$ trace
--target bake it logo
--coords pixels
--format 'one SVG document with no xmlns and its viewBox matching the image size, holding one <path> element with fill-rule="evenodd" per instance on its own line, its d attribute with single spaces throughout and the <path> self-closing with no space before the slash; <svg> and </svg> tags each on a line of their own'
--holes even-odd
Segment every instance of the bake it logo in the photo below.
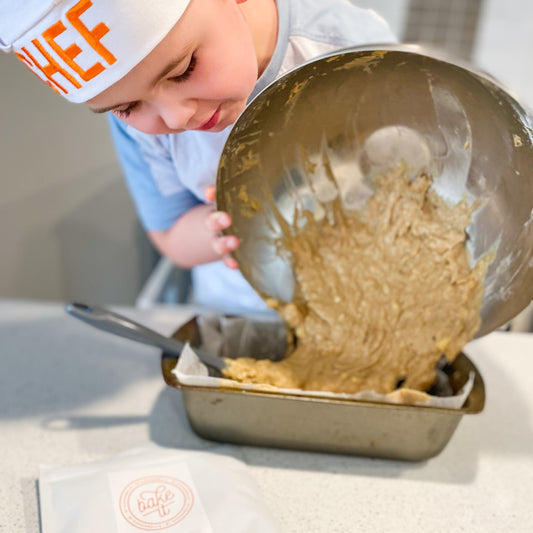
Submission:
<svg viewBox="0 0 533 533">
<path fill-rule="evenodd" d="M 119 501 L 120 510 L 123 517 L 128 523 L 142 530 L 151 531 L 164 530 L 182 521 L 192 510 L 194 503 L 194 494 L 191 488 L 184 482 L 178 478 L 166 476 L 146 476 L 131 482 L 122 490 Z"/>
</svg>

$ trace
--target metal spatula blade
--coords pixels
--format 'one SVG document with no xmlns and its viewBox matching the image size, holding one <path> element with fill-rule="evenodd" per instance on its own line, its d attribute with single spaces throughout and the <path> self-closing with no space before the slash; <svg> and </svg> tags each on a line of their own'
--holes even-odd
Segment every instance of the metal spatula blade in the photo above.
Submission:
<svg viewBox="0 0 533 533">
<path fill-rule="evenodd" d="M 70 315 L 96 328 L 130 340 L 157 347 L 167 352 L 179 357 L 184 347 L 182 343 L 172 338 L 166 337 L 153 330 L 119 314 L 113 312 L 104 308 L 77 302 L 73 302 L 65 305 L 65 311 Z M 226 367 L 225 361 L 221 358 L 204 352 L 194 347 L 194 351 L 200 360 L 207 366 L 220 371 Z"/>
</svg>

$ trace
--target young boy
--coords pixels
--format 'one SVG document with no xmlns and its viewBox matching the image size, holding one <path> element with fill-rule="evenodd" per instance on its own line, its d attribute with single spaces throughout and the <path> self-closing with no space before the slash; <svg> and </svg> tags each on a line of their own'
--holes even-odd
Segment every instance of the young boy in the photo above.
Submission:
<svg viewBox="0 0 533 533">
<path fill-rule="evenodd" d="M 220 155 L 231 127 L 250 99 L 285 72 L 312 58 L 344 47 L 395 42 L 385 22 L 372 12 L 357 8 L 345 0 L 161 0 L 154 3 L 138 0 L 34 0 L 8 7 L 3 0 L 0 6 L 0 46 L 7 51 L 13 50 L 23 62 L 56 91 L 73 102 L 84 102 L 96 113 L 108 113 L 116 148 L 141 221 L 155 247 L 177 265 L 192 269 L 195 302 L 214 308 L 237 311 L 264 309 L 263 302 L 238 271 L 236 262 L 229 254 L 239 246 L 238 237 L 218 235 L 232 224 L 229 214 L 214 211 L 214 187 Z"/>
</svg>

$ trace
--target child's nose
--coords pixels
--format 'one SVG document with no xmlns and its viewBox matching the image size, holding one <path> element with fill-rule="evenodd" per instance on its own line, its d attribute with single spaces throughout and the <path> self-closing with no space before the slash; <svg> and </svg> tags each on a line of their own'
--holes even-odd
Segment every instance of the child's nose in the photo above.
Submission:
<svg viewBox="0 0 533 533">
<path fill-rule="evenodd" d="M 194 100 L 181 100 L 175 97 L 173 98 L 161 99 L 158 103 L 157 107 L 161 118 L 167 127 L 174 130 L 187 129 L 191 118 L 195 115 L 196 105 Z"/>
</svg>

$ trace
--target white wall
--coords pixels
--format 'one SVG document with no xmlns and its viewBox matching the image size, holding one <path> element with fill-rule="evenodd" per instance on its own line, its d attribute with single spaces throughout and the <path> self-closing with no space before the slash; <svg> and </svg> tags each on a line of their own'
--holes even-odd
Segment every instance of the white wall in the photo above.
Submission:
<svg viewBox="0 0 533 533">
<path fill-rule="evenodd" d="M 132 303 L 147 269 L 145 262 L 150 252 L 140 230 L 111 145 L 105 117 L 92 115 L 84 106 L 68 103 L 43 84 L 13 56 L 0 53 L 0 159 L 1 167 L 0 226 L 0 297 L 59 299 L 83 299 L 100 303 Z"/>
<path fill-rule="evenodd" d="M 484 0 L 474 54 L 475 63 L 503 82 L 520 100 L 533 110 L 533 0 Z"/>
</svg>

